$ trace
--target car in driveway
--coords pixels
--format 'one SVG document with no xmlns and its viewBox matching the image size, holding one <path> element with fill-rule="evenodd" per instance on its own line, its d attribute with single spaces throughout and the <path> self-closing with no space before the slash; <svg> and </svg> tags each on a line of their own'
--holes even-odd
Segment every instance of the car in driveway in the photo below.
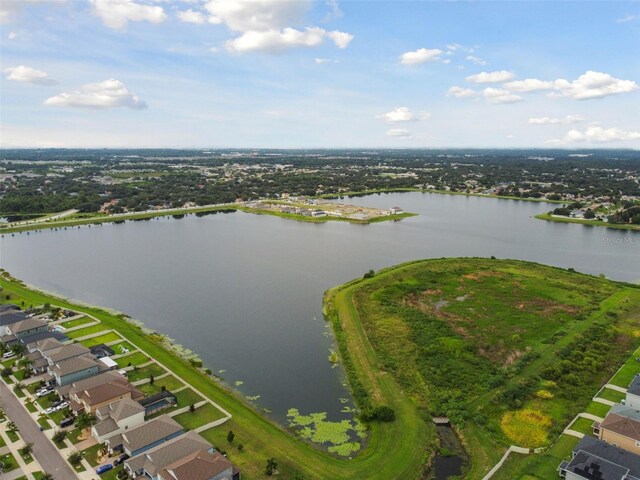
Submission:
<svg viewBox="0 0 640 480">
<path fill-rule="evenodd" d="M 107 464 L 99 466 L 96 470 L 95 470 L 97 474 L 101 474 L 104 473 L 113 468 L 113 465 L 111 464 Z"/>
<path fill-rule="evenodd" d="M 63 401 L 56 406 L 56 410 L 61 410 L 69 406 L 69 401 Z"/>
<path fill-rule="evenodd" d="M 36 392 L 36 397 L 41 397 L 45 396 L 54 391 L 54 389 L 52 388 L 46 387 L 42 389 L 41 389 Z"/>
<path fill-rule="evenodd" d="M 4 353 L 2 358 L 5 359 L 10 358 L 16 355 L 15 354 L 15 353 L 11 351 Z"/>
<path fill-rule="evenodd" d="M 113 465 L 114 467 L 119 465 L 123 463 L 125 461 L 131 457 L 126 453 L 121 455 L 113 462 Z"/>
</svg>

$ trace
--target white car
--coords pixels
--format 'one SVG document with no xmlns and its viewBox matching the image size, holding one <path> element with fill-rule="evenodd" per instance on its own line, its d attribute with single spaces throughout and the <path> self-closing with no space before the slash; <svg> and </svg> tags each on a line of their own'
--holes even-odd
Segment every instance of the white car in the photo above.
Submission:
<svg viewBox="0 0 640 480">
<path fill-rule="evenodd" d="M 69 401 L 64 401 L 56 407 L 56 410 L 61 410 L 69 406 Z"/>
<path fill-rule="evenodd" d="M 3 358 L 6 359 L 14 356 L 15 354 L 14 352 L 10 351 L 7 352 L 3 354 Z"/>
<path fill-rule="evenodd" d="M 51 406 L 53 407 L 49 407 L 43 411 L 47 414 L 50 414 L 56 411 L 57 409 L 57 407 L 55 407 Z"/>
<path fill-rule="evenodd" d="M 42 397 L 47 395 L 52 392 L 53 392 L 53 389 L 49 388 L 43 388 L 45 389 L 41 389 L 36 392 L 36 397 Z"/>
</svg>

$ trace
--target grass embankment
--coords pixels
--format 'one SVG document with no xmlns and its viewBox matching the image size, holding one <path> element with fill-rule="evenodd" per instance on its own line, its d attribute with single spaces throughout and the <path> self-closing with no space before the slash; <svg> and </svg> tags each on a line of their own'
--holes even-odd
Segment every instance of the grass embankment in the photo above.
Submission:
<svg viewBox="0 0 640 480">
<path fill-rule="evenodd" d="M 15 233 L 32 230 L 74 227 L 89 224 L 116 223 L 122 222 L 126 220 L 143 220 L 163 216 L 177 216 L 195 213 L 202 213 L 220 211 L 236 211 L 236 204 L 228 204 L 230 205 L 196 207 L 183 209 L 161 210 L 149 212 L 134 213 L 130 213 L 119 215 L 106 215 L 97 213 L 93 216 L 79 216 L 72 218 L 65 218 L 60 220 L 48 221 L 26 225 L 13 226 L 0 224 L 0 234 L 6 234 Z"/>
<path fill-rule="evenodd" d="M 610 223 L 599 220 L 593 220 L 573 218 L 552 215 L 550 212 L 541 214 L 535 216 L 536 219 L 564 223 L 568 223 L 581 224 L 591 226 L 598 226 L 610 228 L 636 231 L 640 231 L 640 225 L 624 224 L 618 224 Z"/>
<path fill-rule="evenodd" d="M 398 417 L 395 422 L 373 423 L 368 431 L 366 446 L 352 459 L 340 458 L 329 454 L 302 441 L 264 417 L 235 393 L 224 388 L 210 376 L 195 368 L 185 360 L 164 348 L 138 326 L 100 308 L 74 304 L 66 300 L 32 289 L 15 280 L 0 278 L 3 301 L 38 305 L 47 303 L 94 316 L 102 322 L 106 329 L 114 329 L 155 359 L 170 368 L 172 372 L 231 413 L 233 418 L 222 426 L 203 431 L 202 435 L 221 449 L 226 450 L 229 457 L 243 472 L 243 479 L 268 479 L 264 472 L 267 459 L 276 458 L 280 479 L 291 479 L 302 473 L 304 479 L 388 479 L 393 478 L 414 479 L 419 477 L 428 441 L 424 426 L 415 412 L 415 407 L 402 393 L 389 375 L 371 378 L 381 396 L 380 401 L 394 408 Z M 375 359 L 375 354 L 360 331 L 354 330 L 353 334 L 360 337 L 362 357 L 353 353 L 364 372 L 376 371 L 367 364 Z M 190 404 L 199 398 L 190 388 L 177 393 L 178 400 Z M 228 444 L 226 437 L 230 429 L 235 433 L 234 445 L 243 444 L 242 452 Z M 358 322 L 354 320 L 352 324 L 357 329 Z"/>
<path fill-rule="evenodd" d="M 368 220 L 363 220 L 341 217 L 326 216 L 322 217 L 314 217 L 297 214 L 284 213 L 276 210 L 269 210 L 255 209 L 243 206 L 239 206 L 235 209 L 248 213 L 256 214 L 260 215 L 265 214 L 293 220 L 311 223 L 325 223 L 331 221 L 338 221 L 359 224 L 367 224 L 388 221 L 395 221 L 418 215 L 413 213 L 406 213 L 374 217 Z"/>
<path fill-rule="evenodd" d="M 446 415 L 454 422 L 462 436 L 472 464 L 465 478 L 480 479 L 499 460 L 507 446 L 513 444 L 529 448 L 550 446 L 574 417 L 590 405 L 592 397 L 633 351 L 639 334 L 637 314 L 640 297 L 640 288 L 566 270 L 526 262 L 483 259 L 445 259 L 414 262 L 379 272 L 374 278 L 354 283 L 348 289 L 356 306 L 361 328 L 375 350 L 377 370 L 356 374 L 352 384 L 357 397 L 360 378 L 363 392 L 375 392 L 367 383 L 384 371 L 394 377 L 405 395 L 410 397 L 427 421 L 431 415 Z M 555 446 L 547 456 L 533 456 L 520 461 L 506 478 L 520 478 L 525 473 L 541 475 L 529 477 L 544 479 L 548 471 L 556 472 L 556 457 L 568 453 Z M 354 351 L 354 341 L 349 339 L 345 366 L 350 369 L 349 354 Z M 349 301 L 342 311 L 350 312 Z"/>
</svg>

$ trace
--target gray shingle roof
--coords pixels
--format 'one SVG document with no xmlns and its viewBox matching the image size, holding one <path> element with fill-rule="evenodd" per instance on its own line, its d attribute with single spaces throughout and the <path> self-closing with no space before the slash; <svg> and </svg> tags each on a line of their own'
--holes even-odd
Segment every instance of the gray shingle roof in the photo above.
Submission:
<svg viewBox="0 0 640 480">
<path fill-rule="evenodd" d="M 129 430 L 121 434 L 122 438 L 122 444 L 126 450 L 132 452 L 154 443 L 179 432 L 183 431 L 183 427 L 170 417 L 163 415 L 147 422 L 139 426 Z"/>
<path fill-rule="evenodd" d="M 627 393 L 629 393 L 640 396 L 640 376 L 636 376 L 632 381 L 629 386 Z"/>
<path fill-rule="evenodd" d="M 82 355 L 84 356 L 75 357 L 66 359 L 57 363 L 50 368 L 52 373 L 62 377 L 76 372 L 80 372 L 99 365 L 93 356 L 89 355 Z"/>
<path fill-rule="evenodd" d="M 19 311 L 7 311 L 0 313 L 0 326 L 5 326 L 10 325 L 17 322 L 25 320 L 28 316 L 24 313 Z"/>
<path fill-rule="evenodd" d="M 627 451 L 618 447 L 608 444 L 593 437 L 585 436 L 580 441 L 573 451 L 577 453 L 581 451 L 588 455 L 594 456 L 616 465 L 623 467 L 629 470 L 629 475 L 633 477 L 640 478 L 640 456 Z"/>
<path fill-rule="evenodd" d="M 16 322 L 9 326 L 11 333 L 16 334 L 27 331 L 39 328 L 46 327 L 47 323 L 41 320 L 34 318 L 27 318 Z"/>
</svg>

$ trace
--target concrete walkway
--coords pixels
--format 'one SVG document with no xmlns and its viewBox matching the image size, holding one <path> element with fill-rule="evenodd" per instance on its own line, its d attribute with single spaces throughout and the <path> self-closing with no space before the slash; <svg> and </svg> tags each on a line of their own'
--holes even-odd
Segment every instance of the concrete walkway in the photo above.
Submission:
<svg viewBox="0 0 640 480">
<path fill-rule="evenodd" d="M 616 385 L 610 384 L 609 383 L 605 385 L 605 388 L 608 388 L 622 393 L 626 393 L 627 391 L 627 389 Z"/>
</svg>

